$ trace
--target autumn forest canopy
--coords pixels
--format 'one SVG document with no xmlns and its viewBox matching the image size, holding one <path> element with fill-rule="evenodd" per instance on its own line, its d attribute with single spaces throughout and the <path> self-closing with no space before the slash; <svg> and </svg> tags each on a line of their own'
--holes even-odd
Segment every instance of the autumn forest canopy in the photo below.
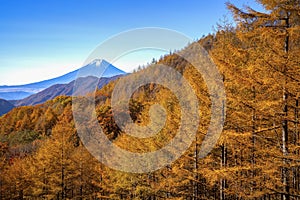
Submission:
<svg viewBox="0 0 300 200">
<path fill-rule="evenodd" d="M 208 35 L 179 51 L 165 56 L 149 65 L 146 69 L 142 69 L 124 78 L 137 79 L 140 74 L 150 69 L 157 73 L 155 64 L 164 64 L 176 70 L 189 82 L 199 102 L 199 114 L 200 120 L 194 142 L 180 158 L 173 163 L 153 172 L 145 173 L 126 173 L 109 168 L 92 156 L 83 144 L 76 130 L 72 108 L 72 97 L 60 96 L 41 105 L 17 107 L 0 118 L 0 199 L 146 199 L 150 200 L 163 199 L 236 199 L 279 200 L 300 199 L 300 109 L 299 105 L 300 91 L 300 0 L 256 0 L 266 9 L 265 13 L 259 12 L 248 7 L 241 9 L 230 3 L 226 4 L 237 22 L 233 25 L 222 19 L 218 24 L 215 33 Z M 169 88 L 156 84 L 148 84 L 141 87 L 133 94 L 129 103 L 129 110 L 113 110 L 121 115 L 129 112 L 134 123 L 140 126 L 146 126 L 149 122 L 149 112 L 152 105 L 159 104 L 166 110 L 166 119 L 164 127 L 155 136 L 148 138 L 136 138 L 123 132 L 116 123 L 111 105 L 112 92 L 118 80 L 114 80 L 89 96 L 95 96 L 95 110 L 98 122 L 108 139 L 115 145 L 128 151 L 143 153 L 158 150 L 167 144 L 176 134 L 179 128 L 182 113 L 179 101 Z M 202 45 L 218 68 L 222 76 L 226 92 L 226 109 L 224 126 L 221 136 L 211 152 L 204 158 L 199 158 L 199 152 L 211 120 L 211 101 L 208 88 L 201 74 L 186 60 L 180 56 L 178 52 L 189 53 L 195 44 Z M 86 129 L 92 129 L 91 124 L 87 124 Z M 186 128 L 185 133 L 192 131 Z M 218 108 L 225 109 L 224 105 Z"/>
</svg>

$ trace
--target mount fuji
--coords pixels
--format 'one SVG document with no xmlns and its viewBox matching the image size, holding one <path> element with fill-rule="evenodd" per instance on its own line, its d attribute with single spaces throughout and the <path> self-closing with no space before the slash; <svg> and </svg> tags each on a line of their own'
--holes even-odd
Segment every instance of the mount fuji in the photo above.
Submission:
<svg viewBox="0 0 300 200">
<path fill-rule="evenodd" d="M 6 86 L 0 86 L 0 99 L 11 100 L 20 100 L 42 91 L 54 85 L 61 84 L 67 84 L 73 81 L 78 78 L 83 77 L 93 76 L 99 78 L 103 77 L 104 78 L 108 78 L 120 75 L 125 75 L 127 72 L 122 71 L 103 59 L 96 59 L 88 64 L 76 70 L 56 78 L 51 79 L 39 82 L 24 85 Z"/>
</svg>

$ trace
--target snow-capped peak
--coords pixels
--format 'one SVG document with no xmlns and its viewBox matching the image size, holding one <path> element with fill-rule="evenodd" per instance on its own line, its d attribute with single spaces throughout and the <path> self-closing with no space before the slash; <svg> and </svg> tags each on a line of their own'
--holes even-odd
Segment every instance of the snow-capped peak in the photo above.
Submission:
<svg viewBox="0 0 300 200">
<path fill-rule="evenodd" d="M 96 65 L 98 68 L 104 60 L 102 59 L 95 59 L 88 65 Z"/>
<path fill-rule="evenodd" d="M 95 63 L 98 68 L 101 64 L 101 62 L 100 61 L 96 61 L 96 63 Z"/>
<path fill-rule="evenodd" d="M 79 74 L 77 75 L 80 77 L 92 76 L 101 77 L 110 77 L 118 75 L 126 74 L 127 73 L 117 68 L 105 60 L 103 59 L 94 59 L 93 61 L 88 64 L 78 70 Z"/>
</svg>

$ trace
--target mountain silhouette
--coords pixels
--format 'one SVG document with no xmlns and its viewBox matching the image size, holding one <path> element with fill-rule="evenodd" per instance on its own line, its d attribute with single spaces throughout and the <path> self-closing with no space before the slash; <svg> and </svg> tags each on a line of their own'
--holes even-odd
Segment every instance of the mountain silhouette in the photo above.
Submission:
<svg viewBox="0 0 300 200">
<path fill-rule="evenodd" d="M 74 71 L 58 77 L 51 79 L 34 83 L 27 84 L 23 85 L 7 86 L 0 86 L 0 99 L 11 100 L 20 100 L 42 91 L 54 85 L 61 84 L 66 84 L 71 82 L 75 80 L 76 78 L 81 77 L 94 76 L 99 78 L 101 77 L 108 78 L 113 77 L 119 75 L 125 75 L 127 72 L 122 71 L 103 59 L 96 59 L 88 64 Z"/>
<path fill-rule="evenodd" d="M 50 87 L 44 90 L 21 100 L 10 101 L 16 106 L 24 106 L 41 104 L 58 96 L 73 96 L 73 92 L 75 81 L 75 80 L 67 84 L 57 84 Z M 74 94 L 77 96 L 86 94 L 94 91 L 91 91 L 91 84 L 97 82 L 97 88 L 100 89 L 111 81 L 115 80 L 123 75 L 116 75 L 118 76 L 110 77 L 103 77 L 99 79 L 99 78 L 92 76 L 76 78 L 77 84 L 80 87 L 76 89 L 77 94 Z"/>
<path fill-rule="evenodd" d="M 0 116 L 8 112 L 14 108 L 14 105 L 7 101 L 3 99 L 0 99 Z"/>
</svg>

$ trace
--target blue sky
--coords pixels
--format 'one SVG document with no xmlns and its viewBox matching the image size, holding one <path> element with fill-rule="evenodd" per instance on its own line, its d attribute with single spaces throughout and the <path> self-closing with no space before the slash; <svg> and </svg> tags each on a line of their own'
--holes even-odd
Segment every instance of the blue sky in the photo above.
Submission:
<svg viewBox="0 0 300 200">
<path fill-rule="evenodd" d="M 0 85 L 11 85 L 28 83 L 47 79 L 61 75 L 79 68 L 88 56 L 99 44 L 112 36 L 124 31 L 136 28 L 149 27 L 158 27 L 171 29 L 181 32 L 194 40 L 213 31 L 213 26 L 225 15 L 231 17 L 225 6 L 225 0 L 136 0 L 25 0 L 0 0 Z M 164 52 L 154 52 L 148 51 L 143 54 L 132 55 L 114 64 L 125 71 L 130 71 L 138 64 L 144 64 L 151 61 L 152 57 L 158 57 Z M 256 4 L 249 0 L 232 0 L 231 2 L 239 6 L 245 4 L 257 8 Z"/>
</svg>

